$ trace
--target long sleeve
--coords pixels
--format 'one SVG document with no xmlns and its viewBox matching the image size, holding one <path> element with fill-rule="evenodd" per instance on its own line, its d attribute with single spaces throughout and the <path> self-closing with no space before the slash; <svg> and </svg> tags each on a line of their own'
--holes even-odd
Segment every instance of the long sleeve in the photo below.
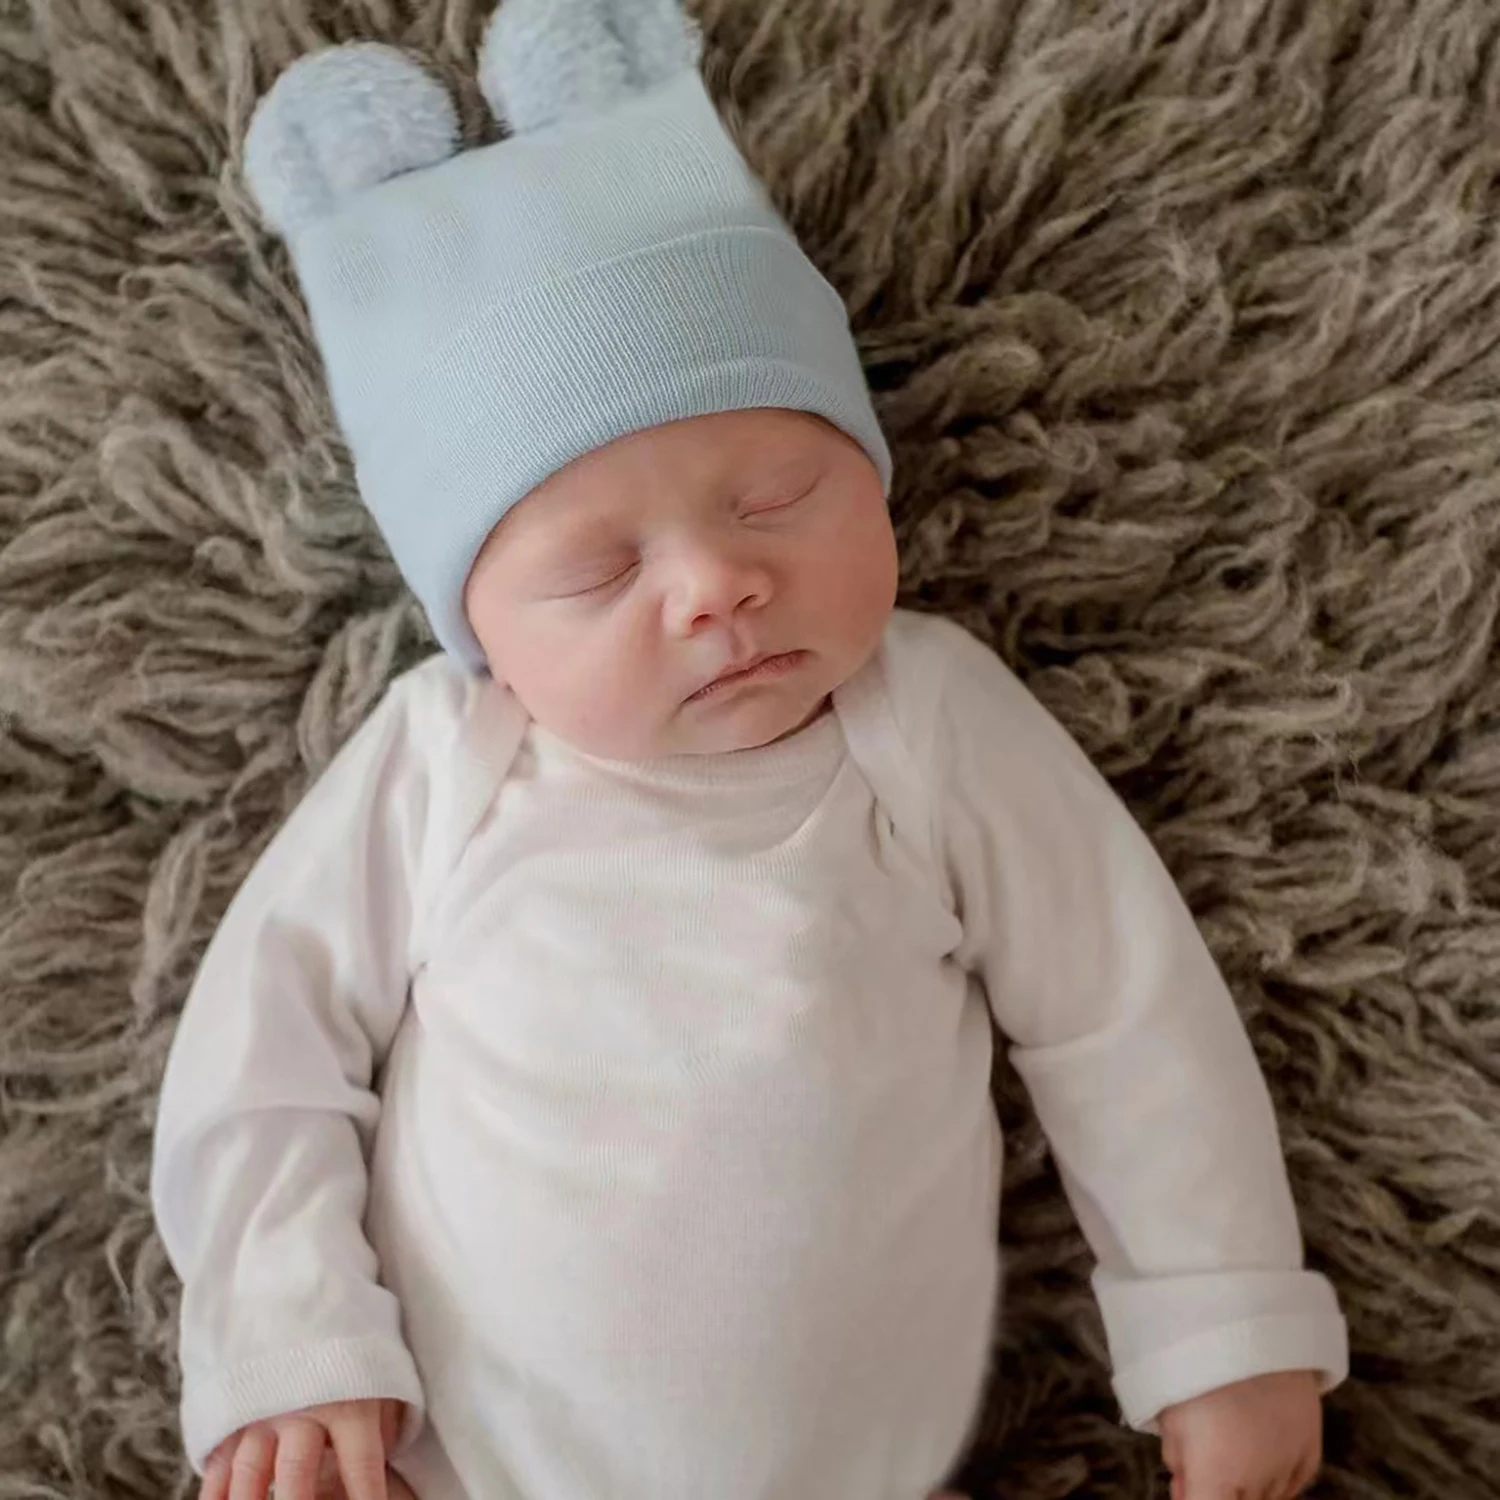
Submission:
<svg viewBox="0 0 1500 1500">
<path fill-rule="evenodd" d="M 458 725 L 465 688 L 448 665 L 429 663 L 400 679 L 311 790 L 250 872 L 207 951 L 183 1013 L 166 1068 L 154 1143 L 152 1195 L 159 1231 L 184 1285 L 180 1338 L 185 1446 L 196 1470 L 222 1439 L 249 1422 L 324 1401 L 387 1396 L 408 1403 L 407 1441 L 420 1425 L 424 1398 L 392 1295 L 380 1285 L 375 1255 L 365 1236 L 366 1155 L 379 1110 L 371 1082 L 402 1018 L 423 881 L 441 843 L 446 769 L 434 769 Z"/>
<path fill-rule="evenodd" d="M 1110 1345 L 1117 1395 L 1128 1423 L 1149 1428 L 1164 1407 L 1247 1377 L 1292 1369 L 1319 1370 L 1330 1387 L 1347 1373 L 1346 1329 L 1329 1282 L 1303 1269 L 1302 1244 L 1269 1094 L 1234 1004 L 1181 897 L 1146 837 L 1081 751 L 989 650 L 961 631 L 943 628 L 948 668 L 936 728 L 949 779 L 941 822 L 965 934 L 962 958 L 982 979 L 1098 1264 L 1094 1282 Z"/>
</svg>

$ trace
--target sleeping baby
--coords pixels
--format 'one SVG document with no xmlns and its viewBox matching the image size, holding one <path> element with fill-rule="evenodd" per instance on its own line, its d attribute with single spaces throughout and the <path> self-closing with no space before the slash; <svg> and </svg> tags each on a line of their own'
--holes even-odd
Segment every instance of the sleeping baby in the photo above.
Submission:
<svg viewBox="0 0 1500 1500">
<path fill-rule="evenodd" d="M 480 80 L 509 137 L 464 151 L 445 90 L 405 54 L 369 43 L 333 48 L 294 64 L 259 105 L 244 150 L 249 185 L 293 254 L 361 491 L 444 650 L 395 681 L 250 872 L 203 960 L 167 1065 L 155 1145 L 152 1194 L 163 1240 L 182 1279 L 182 1413 L 187 1451 L 210 1500 L 307 1500 L 331 1483 L 364 1500 L 923 1500 L 952 1478 L 977 1419 L 998 1317 L 1000 1134 L 990 1094 L 992 1018 L 1027 1088 L 1098 1264 L 1094 1279 L 1124 1420 L 1160 1435 L 1180 1500 L 1284 1500 L 1309 1484 L 1321 1458 L 1321 1394 L 1346 1373 L 1346 1332 L 1330 1285 L 1307 1270 L 1268 1095 L 1232 1000 L 1164 867 L 1101 776 L 989 649 L 948 621 L 897 610 L 889 460 L 839 298 L 808 261 L 722 126 L 698 73 L 699 42 L 672 0 L 507 0 L 484 39 Z"/>
</svg>

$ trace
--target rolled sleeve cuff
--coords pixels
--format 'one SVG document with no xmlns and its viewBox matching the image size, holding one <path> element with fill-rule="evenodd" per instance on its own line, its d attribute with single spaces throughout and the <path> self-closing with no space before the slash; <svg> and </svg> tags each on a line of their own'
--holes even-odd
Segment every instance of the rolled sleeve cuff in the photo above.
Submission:
<svg viewBox="0 0 1500 1500">
<path fill-rule="evenodd" d="M 405 1448 L 420 1431 L 426 1410 L 420 1379 L 409 1351 L 399 1341 L 376 1337 L 340 1339 L 288 1349 L 194 1379 L 187 1375 L 182 1410 L 184 1445 L 195 1473 L 202 1474 L 207 1458 L 224 1439 L 251 1423 L 330 1402 L 369 1399 L 396 1399 L 408 1406 L 397 1450 Z"/>
<path fill-rule="evenodd" d="M 1298 1370 L 1316 1371 L 1326 1392 L 1341 1383 L 1348 1374 L 1348 1332 L 1331 1285 L 1321 1275 L 1302 1271 L 1183 1278 L 1181 1302 L 1174 1308 L 1172 1277 L 1133 1286 L 1128 1282 L 1100 1288 L 1100 1299 L 1115 1356 L 1114 1386 L 1126 1423 L 1144 1431 L 1156 1431 L 1156 1419 L 1165 1408 L 1254 1376 Z"/>
</svg>

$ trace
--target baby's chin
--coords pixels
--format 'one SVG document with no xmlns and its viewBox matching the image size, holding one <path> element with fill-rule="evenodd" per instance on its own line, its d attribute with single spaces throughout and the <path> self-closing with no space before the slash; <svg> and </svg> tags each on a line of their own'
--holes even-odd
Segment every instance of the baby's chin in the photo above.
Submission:
<svg viewBox="0 0 1500 1500">
<path fill-rule="evenodd" d="M 685 726 L 681 733 L 682 743 L 679 749 L 668 753 L 691 754 L 723 754 L 760 748 L 796 734 L 815 720 L 827 709 L 830 700 L 824 694 L 810 704 L 804 700 L 796 704 L 737 705 L 716 722 L 702 722 Z"/>
<path fill-rule="evenodd" d="M 664 721 L 601 723 L 596 719 L 587 724 L 551 722 L 541 715 L 535 716 L 543 728 L 586 754 L 607 760 L 640 761 L 680 756 L 726 754 L 759 748 L 790 736 L 817 719 L 830 702 L 827 693 L 806 689 L 799 693 L 772 690 L 762 694 L 744 693 L 737 701 L 715 704 L 688 702 Z"/>
</svg>

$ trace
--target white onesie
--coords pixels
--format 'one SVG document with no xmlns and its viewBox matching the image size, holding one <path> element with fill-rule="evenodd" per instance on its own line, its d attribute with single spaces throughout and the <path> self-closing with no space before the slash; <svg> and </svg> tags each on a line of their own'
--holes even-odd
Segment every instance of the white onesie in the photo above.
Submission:
<svg viewBox="0 0 1500 1500">
<path fill-rule="evenodd" d="M 1150 844 L 1076 746 L 988 650 L 947 621 L 898 612 L 874 661 L 835 695 L 834 710 L 783 743 L 735 754 L 619 764 L 583 755 L 527 722 L 509 694 L 437 657 L 402 678 L 309 794 L 252 872 L 208 951 L 172 1048 L 158 1123 L 152 1192 L 163 1238 L 182 1279 L 183 1426 L 193 1464 L 246 1422 L 336 1398 L 396 1396 L 412 1406 L 396 1466 L 427 1500 L 922 1500 L 961 1455 L 985 1375 L 996 1299 L 999 1133 L 990 1097 L 990 1009 L 1009 1042 L 1100 1266 L 1095 1279 L 1126 1419 L 1147 1426 L 1164 1405 L 1256 1373 L 1312 1367 L 1333 1384 L 1347 1369 L 1345 1328 L 1328 1282 L 1305 1269 L 1269 1100 L 1232 1001 Z"/>
</svg>

